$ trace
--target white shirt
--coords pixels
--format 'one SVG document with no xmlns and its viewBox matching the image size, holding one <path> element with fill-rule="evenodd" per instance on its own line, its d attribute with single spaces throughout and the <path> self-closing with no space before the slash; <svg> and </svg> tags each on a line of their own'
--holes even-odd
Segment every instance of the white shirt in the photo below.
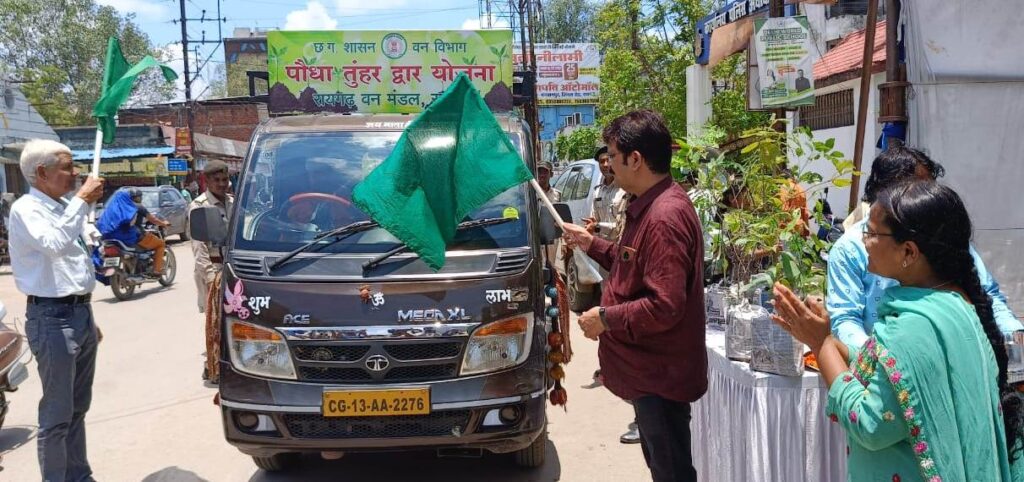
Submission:
<svg viewBox="0 0 1024 482">
<path fill-rule="evenodd" d="M 90 207 L 80 198 L 76 196 L 66 205 L 51 198 L 33 187 L 28 194 L 18 199 L 11 208 L 9 242 L 12 269 L 17 289 L 25 294 L 43 297 L 59 297 L 92 293 L 95 285 L 94 269 L 90 258 L 80 240 Z"/>
</svg>

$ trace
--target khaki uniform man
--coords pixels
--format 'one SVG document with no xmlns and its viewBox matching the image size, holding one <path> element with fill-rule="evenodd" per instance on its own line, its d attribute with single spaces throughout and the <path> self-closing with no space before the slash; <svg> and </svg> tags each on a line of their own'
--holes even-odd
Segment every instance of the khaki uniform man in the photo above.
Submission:
<svg viewBox="0 0 1024 482">
<path fill-rule="evenodd" d="M 194 274 L 197 290 L 197 306 L 201 314 L 205 312 L 209 290 L 217 274 L 223 269 L 224 255 L 221 248 L 214 247 L 207 243 L 193 240 L 191 243 L 195 261 Z M 229 182 L 228 165 L 220 161 L 211 161 L 203 171 L 208 190 L 196 198 L 190 205 L 190 211 L 201 206 L 216 206 L 226 220 L 234 202 L 233 196 L 228 194 Z M 204 378 L 217 381 L 216 368 L 220 336 L 218 323 L 208 324 L 206 328 L 207 366 L 204 370 Z"/>
<path fill-rule="evenodd" d="M 220 161 L 211 161 L 204 170 L 208 189 L 191 202 L 189 210 L 204 206 L 214 206 L 218 208 L 226 220 L 234 202 L 233 196 L 227 193 L 229 180 L 227 165 Z M 201 313 L 205 312 L 209 284 L 213 279 L 223 268 L 223 254 L 220 249 L 203 242 L 191 241 L 195 261 L 194 276 L 198 292 L 197 303 L 198 308 Z"/>
</svg>

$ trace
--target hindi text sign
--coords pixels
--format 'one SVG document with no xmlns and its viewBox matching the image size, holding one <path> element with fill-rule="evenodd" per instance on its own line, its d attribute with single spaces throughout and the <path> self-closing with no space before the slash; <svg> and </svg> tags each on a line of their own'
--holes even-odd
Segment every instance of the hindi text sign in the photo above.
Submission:
<svg viewBox="0 0 1024 482">
<path fill-rule="evenodd" d="M 536 81 L 538 101 L 539 105 L 563 105 L 594 104 L 598 103 L 600 96 L 599 74 L 601 59 L 597 44 L 587 43 L 567 43 L 565 44 L 536 44 L 534 50 L 538 70 Z M 513 60 L 513 65 L 520 65 L 525 60 L 517 47 Z"/>
<path fill-rule="evenodd" d="M 508 30 L 481 31 L 273 31 L 268 33 L 268 70 L 270 74 L 270 108 L 271 112 L 408 113 L 420 112 L 445 90 L 460 73 L 466 73 L 493 111 L 507 111 L 512 109 L 512 33 Z"/>
</svg>

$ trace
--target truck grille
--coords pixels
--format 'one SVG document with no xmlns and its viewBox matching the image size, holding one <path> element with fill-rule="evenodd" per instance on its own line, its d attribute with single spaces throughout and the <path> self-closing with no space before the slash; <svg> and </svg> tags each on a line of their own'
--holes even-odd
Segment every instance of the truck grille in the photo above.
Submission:
<svg viewBox="0 0 1024 482">
<path fill-rule="evenodd" d="M 353 343 L 293 342 L 290 347 L 296 364 L 299 380 L 324 383 L 421 382 L 448 379 L 457 377 L 465 340 L 454 340 L 449 338 L 443 341 L 388 341 Z M 370 370 L 366 363 L 369 357 L 386 357 L 386 368 L 378 371 Z"/>
<path fill-rule="evenodd" d="M 447 342 L 445 343 L 432 343 L 398 344 L 386 345 L 384 348 L 388 355 L 398 360 L 408 361 L 417 360 L 426 360 L 448 358 L 454 357 L 460 354 L 462 346 L 462 342 Z"/>
<path fill-rule="evenodd" d="M 328 418 L 314 414 L 290 414 L 282 416 L 288 431 L 296 438 L 321 439 L 393 438 L 454 435 L 452 432 L 465 433 L 471 414 L 469 410 L 435 412 L 428 415 L 407 416 L 359 417 L 348 417 Z"/>
<path fill-rule="evenodd" d="M 295 347 L 293 351 L 295 358 L 302 361 L 337 362 L 350 362 L 362 360 L 371 347 L 365 345 L 347 346 L 329 346 L 307 345 L 301 345 Z"/>
</svg>

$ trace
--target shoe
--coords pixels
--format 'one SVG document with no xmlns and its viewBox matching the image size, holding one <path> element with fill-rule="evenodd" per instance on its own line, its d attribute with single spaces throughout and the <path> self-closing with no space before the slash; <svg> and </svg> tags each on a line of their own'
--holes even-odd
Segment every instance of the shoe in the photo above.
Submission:
<svg viewBox="0 0 1024 482">
<path fill-rule="evenodd" d="M 625 444 L 635 444 L 640 443 L 640 437 L 639 430 L 635 422 L 630 424 L 627 432 L 620 436 L 620 443 Z"/>
<path fill-rule="evenodd" d="M 586 389 L 591 389 L 598 388 L 603 386 L 603 378 L 601 374 L 601 370 L 599 369 L 593 373 L 593 379 L 592 383 L 586 385 L 582 385 L 581 388 Z"/>
</svg>

